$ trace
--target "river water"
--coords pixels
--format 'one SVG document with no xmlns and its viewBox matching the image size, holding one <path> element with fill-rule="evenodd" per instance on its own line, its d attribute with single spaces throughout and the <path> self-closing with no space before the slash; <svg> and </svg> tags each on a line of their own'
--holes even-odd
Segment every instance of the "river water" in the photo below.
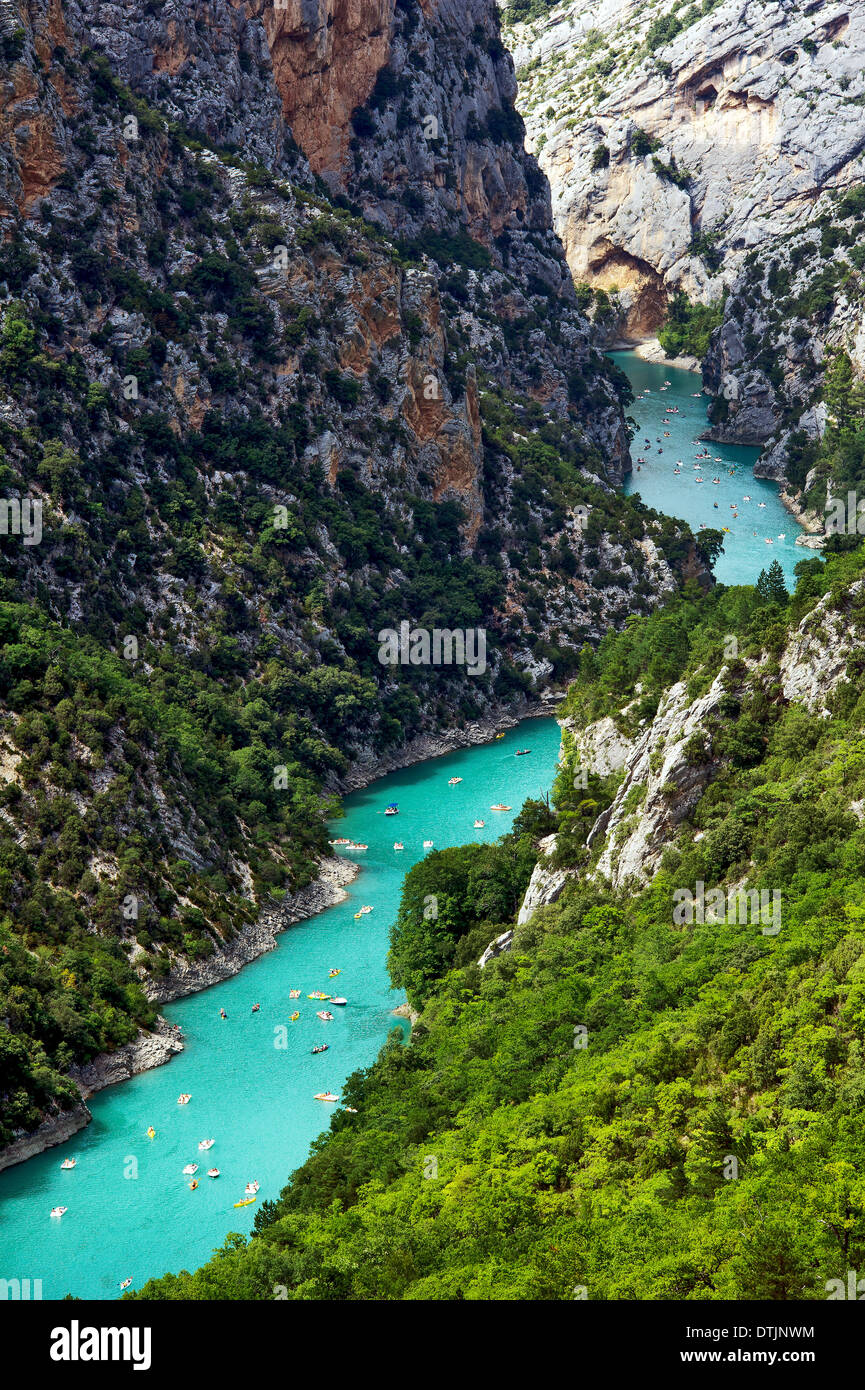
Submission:
<svg viewBox="0 0 865 1390">
<path fill-rule="evenodd" d="M 687 521 L 696 534 L 701 524 L 709 528 L 729 527 L 725 547 L 714 568 L 716 578 L 727 584 L 754 584 L 760 572 L 778 559 L 790 589 L 795 585 L 794 565 L 813 553 L 795 543 L 802 530 L 780 500 L 778 484 L 754 478 L 752 468 L 761 450 L 752 447 L 703 443 L 697 437 L 707 426 L 707 398 L 702 392 L 700 374 L 644 361 L 631 352 L 609 353 L 630 379 L 636 398 L 628 412 L 639 425 L 631 446 L 633 470 L 624 487 L 628 494 L 638 493 L 651 508 Z M 708 448 L 710 459 L 697 460 L 696 455 Z M 668 407 L 677 407 L 678 413 L 668 413 Z"/>
<path fill-rule="evenodd" d="M 259 1202 L 277 1196 L 292 1170 L 306 1159 L 311 1141 L 329 1124 L 330 1105 L 312 1099 L 317 1091 L 339 1091 L 346 1075 L 372 1063 L 391 1029 L 404 1024 L 391 1013 L 403 996 L 391 990 L 384 962 L 403 877 L 430 838 L 438 848 L 479 840 L 491 841 L 507 830 L 525 798 L 551 789 L 561 734 L 554 719 L 528 719 L 501 740 L 417 764 L 344 798 L 345 819 L 333 823 L 333 833 L 370 846 L 356 857 L 364 868 L 349 890 L 349 900 L 281 933 L 276 948 L 232 979 L 164 1008 L 164 1015 L 186 1034 L 186 1051 L 163 1066 L 108 1089 L 90 1099 L 93 1122 L 68 1142 L 0 1175 L 0 1278 L 42 1279 L 43 1297 L 115 1298 L 121 1281 L 131 1276 L 137 1288 L 150 1276 L 200 1266 L 230 1231 L 249 1232 Z M 332 1008 L 333 1022 L 321 1023 L 315 1013 L 329 1006 L 306 996 L 316 990 L 343 995 L 349 1004 Z M 233 1206 L 253 1178 L 261 1184 L 256 1203 L 240 1209 Z M 191 1191 L 181 1169 L 198 1162 L 199 1188 Z M 374 912 L 356 921 L 353 913 L 368 903 Z M 59 1170 L 67 1155 L 78 1159 L 72 1171 Z M 395 800 L 400 814 L 385 818 L 384 807 Z M 330 1050 L 313 1057 L 311 1046 L 326 1041 Z M 491 812 L 492 803 L 510 803 L 512 812 Z M 215 1138 L 209 1152 L 198 1152 L 198 1141 Z M 62 1218 L 49 1217 L 54 1205 L 68 1206 Z M 176 1103 L 183 1091 L 193 1097 L 185 1107 Z M 212 1165 L 221 1171 L 217 1180 L 205 1177 Z M 516 748 L 531 747 L 529 756 L 515 757 Z M 302 990 L 298 1001 L 288 999 L 291 988 Z M 485 829 L 473 830 L 474 819 L 484 819 Z M 329 981 L 330 968 L 342 971 Z"/>
</svg>

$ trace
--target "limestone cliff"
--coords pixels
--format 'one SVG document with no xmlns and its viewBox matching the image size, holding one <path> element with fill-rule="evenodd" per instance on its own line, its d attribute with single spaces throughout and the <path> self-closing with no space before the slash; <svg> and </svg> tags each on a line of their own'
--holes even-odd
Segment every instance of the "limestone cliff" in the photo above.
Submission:
<svg viewBox="0 0 865 1390">
<path fill-rule="evenodd" d="M 731 282 L 748 252 L 790 232 L 808 218 L 822 189 L 843 188 L 864 175 L 865 11 L 857 4 L 776 0 L 768 4 L 723 0 L 697 5 L 606 0 L 599 5 L 582 0 L 556 5 L 512 0 L 506 12 L 506 38 L 514 54 L 519 82 L 518 106 L 526 121 L 529 147 L 535 150 L 552 187 L 554 221 L 576 280 L 621 290 L 621 330 L 633 340 L 649 336 L 662 321 L 669 292 L 683 288 L 691 298 L 709 301 Z"/>
</svg>

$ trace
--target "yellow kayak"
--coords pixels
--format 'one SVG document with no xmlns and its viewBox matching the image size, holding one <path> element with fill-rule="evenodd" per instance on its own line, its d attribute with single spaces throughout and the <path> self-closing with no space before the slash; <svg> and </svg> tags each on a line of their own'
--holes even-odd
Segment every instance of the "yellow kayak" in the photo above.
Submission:
<svg viewBox="0 0 865 1390">
<path fill-rule="evenodd" d="M 297 1011 L 290 1016 L 290 1021 L 296 1021 L 300 1016 Z"/>
<path fill-rule="evenodd" d="M 256 1195 L 248 1198 L 241 1200 L 233 1204 L 234 1208 L 243 1207 L 252 1203 L 256 1200 Z"/>
</svg>

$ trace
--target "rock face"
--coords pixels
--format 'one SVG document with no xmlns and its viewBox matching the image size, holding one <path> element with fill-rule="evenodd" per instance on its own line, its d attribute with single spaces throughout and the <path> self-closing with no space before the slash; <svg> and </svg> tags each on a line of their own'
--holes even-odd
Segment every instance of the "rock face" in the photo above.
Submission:
<svg viewBox="0 0 865 1390">
<path fill-rule="evenodd" d="M 751 252 L 731 285 L 720 327 L 712 335 L 703 365 L 704 388 L 715 397 L 709 412 L 713 423 L 704 438 L 767 446 L 754 468 L 756 475 L 789 484 L 804 493 L 813 488 L 817 476 L 809 477 L 809 464 L 802 446 L 823 439 L 831 411 L 823 398 L 826 372 L 840 352 L 850 361 L 851 381 L 841 392 L 841 402 L 865 371 L 862 303 L 859 286 L 863 241 L 861 215 L 865 201 L 856 190 L 844 195 L 824 193 L 815 204 L 812 217 L 791 235 Z"/>
<path fill-rule="evenodd" d="M 808 216 L 821 189 L 846 187 L 864 174 L 865 13 L 857 5 L 723 0 L 708 12 L 622 0 L 571 0 L 529 23 L 510 23 L 524 7 L 511 5 L 506 36 L 515 58 L 519 83 L 518 106 L 526 121 L 530 148 L 535 149 L 552 186 L 554 219 L 576 279 L 621 288 L 627 313 L 625 331 L 635 339 L 647 335 L 661 322 L 668 293 L 679 288 L 706 302 L 732 280 L 746 253 L 789 232 Z"/>
<path fill-rule="evenodd" d="M 82 1103 L 62 1113 L 48 1118 L 35 1130 L 18 1138 L 0 1150 L 0 1172 L 39 1154 L 49 1148 L 65 1142 L 86 1126 L 92 1117 L 86 1105 Z"/>
<path fill-rule="evenodd" d="M 520 925 L 530 920 L 538 908 L 554 902 L 560 895 L 565 885 L 573 875 L 573 871 L 563 869 L 555 870 L 546 867 L 542 858 L 535 867 L 516 921 Z M 540 840 L 540 847 L 545 858 L 551 856 L 556 848 L 557 836 L 552 835 Z"/>
<path fill-rule="evenodd" d="M 233 939 L 220 945 L 213 954 L 201 960 L 189 960 L 182 957 L 175 958 L 170 975 L 147 981 L 147 995 L 153 1002 L 164 1003 L 185 996 L 232 977 L 245 966 L 276 947 L 276 935 L 291 925 L 344 900 L 346 896 L 345 887 L 356 876 L 357 866 L 348 861 L 334 858 L 322 862 L 320 875 L 314 882 L 288 899 L 278 908 L 265 908 L 255 922 L 246 927 Z"/>
<path fill-rule="evenodd" d="M 683 823 L 688 821 L 707 787 L 725 764 L 716 747 L 717 730 L 722 727 L 721 702 L 726 694 L 736 694 L 724 665 L 705 694 L 689 702 L 686 683 L 680 682 L 665 690 L 651 724 L 631 743 L 611 734 L 612 719 L 606 718 L 579 728 L 569 719 L 562 721 L 569 740 L 573 739 L 585 770 L 603 775 L 624 770 L 624 777 L 611 804 L 598 818 L 588 837 L 588 846 L 597 855 L 592 871 L 619 889 L 645 883 L 658 868 L 664 849 L 675 841 Z M 770 680 L 778 684 L 783 700 L 802 704 L 809 712 L 828 715 L 826 700 L 847 676 L 850 659 L 859 660 L 862 641 L 855 622 L 865 581 L 851 583 L 840 606 L 830 594 L 823 598 L 790 634 Z M 740 685 L 764 674 L 763 662 L 749 662 Z M 540 888 L 544 872 L 541 863 L 535 869 Z"/>
<path fill-rule="evenodd" d="M 141 1031 L 135 1040 L 118 1048 L 112 1053 L 104 1054 L 85 1065 L 73 1067 L 69 1073 L 77 1084 L 84 1100 L 100 1090 L 165 1063 L 173 1056 L 183 1051 L 183 1045 L 173 1029 L 164 1019 L 160 1018 L 156 1029 L 151 1032 Z"/>
<path fill-rule="evenodd" d="M 724 692 L 719 674 L 708 693 L 689 704 L 685 683 L 676 683 L 665 692 L 651 725 L 636 742 L 625 765 L 625 776 L 610 807 L 599 817 L 588 839 L 590 849 L 601 838 L 604 845 L 596 870 L 618 888 L 632 878 L 639 880 L 648 876 L 657 864 L 674 827 L 692 812 L 713 772 L 709 758 L 692 753 L 693 739 L 702 741 L 707 720 L 717 708 Z"/>
</svg>

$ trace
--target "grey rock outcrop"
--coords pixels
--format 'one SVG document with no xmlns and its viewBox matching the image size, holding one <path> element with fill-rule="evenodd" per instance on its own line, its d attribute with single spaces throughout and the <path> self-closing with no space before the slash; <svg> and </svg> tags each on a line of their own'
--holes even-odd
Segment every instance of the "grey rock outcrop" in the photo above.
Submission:
<svg viewBox="0 0 865 1390">
<path fill-rule="evenodd" d="M 530 148 L 535 149 L 552 188 L 553 215 L 575 277 L 603 287 L 618 286 L 627 302 L 629 335 L 643 338 L 661 321 L 669 291 L 680 288 L 706 302 L 733 278 L 748 251 L 782 236 L 807 217 L 820 190 L 848 185 L 863 176 L 865 64 L 865 15 L 859 5 L 723 0 L 707 14 L 622 0 L 570 0 L 541 17 L 511 26 L 507 34 L 517 65 L 520 109 L 526 121 Z M 647 152 L 634 138 L 640 130 L 657 146 Z"/>
</svg>

